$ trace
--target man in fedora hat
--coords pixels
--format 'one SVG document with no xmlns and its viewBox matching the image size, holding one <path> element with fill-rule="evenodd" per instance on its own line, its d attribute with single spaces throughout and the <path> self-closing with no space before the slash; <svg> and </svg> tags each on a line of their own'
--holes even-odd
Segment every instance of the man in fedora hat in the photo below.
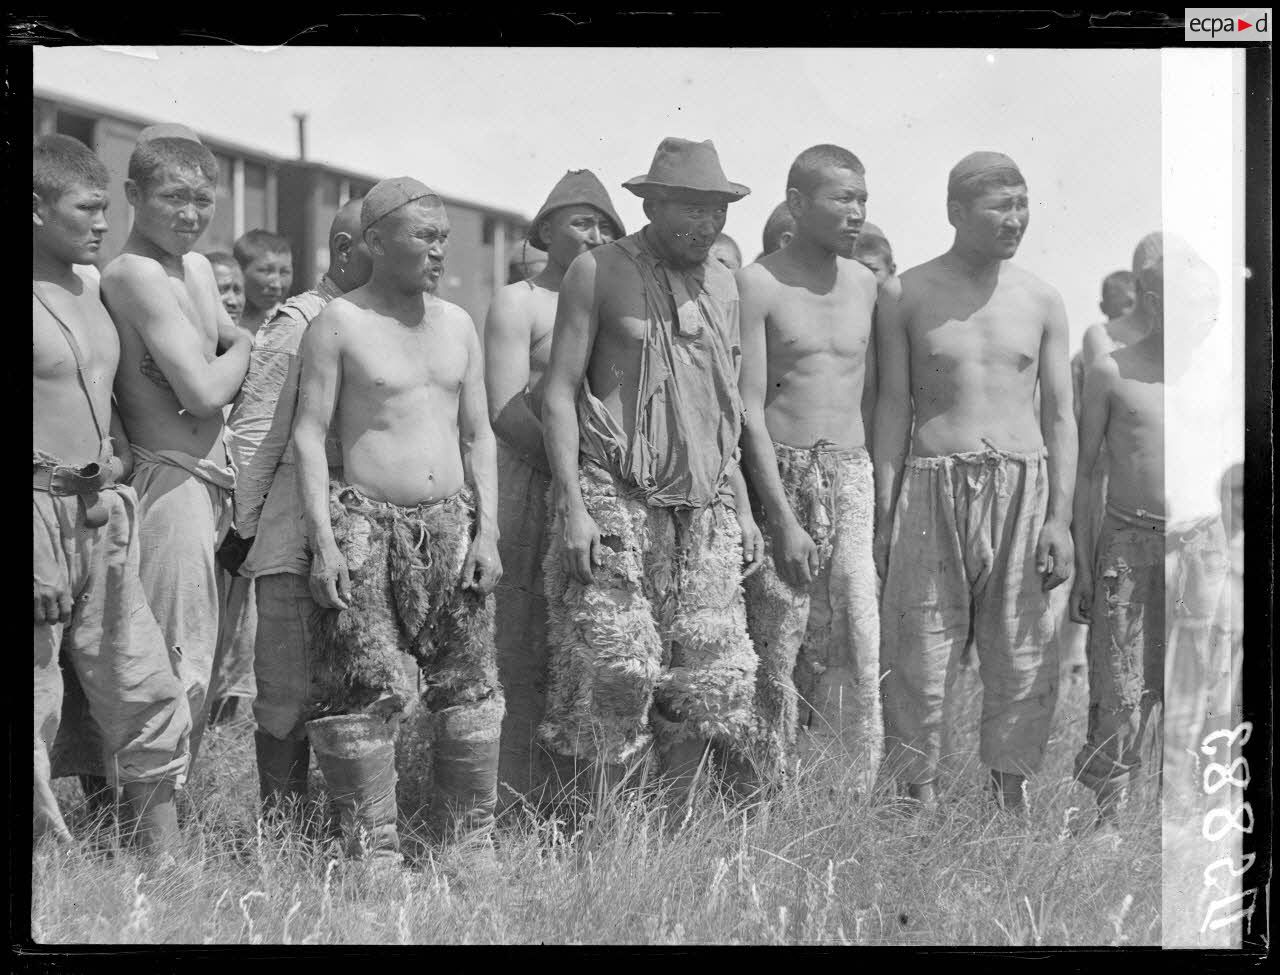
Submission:
<svg viewBox="0 0 1280 975">
<path fill-rule="evenodd" d="M 368 282 L 330 301 L 303 334 L 301 379 L 293 436 L 303 514 L 311 554 L 310 593 L 323 611 L 314 623 L 313 658 L 323 717 L 311 721 L 306 730 L 332 793 L 340 796 L 350 855 L 398 863 L 393 723 L 411 704 L 401 668 L 401 652 L 410 652 L 422 668 L 422 704 L 437 720 L 432 747 L 435 792 L 429 818 L 440 837 L 461 833 L 467 847 L 489 860 L 503 700 L 496 670 L 491 590 L 502 573 L 496 546 L 496 459 L 486 410 L 481 343 L 468 313 L 434 294 L 443 271 L 450 223 L 439 195 L 414 178 L 382 180 L 362 200 L 360 224 L 373 266 Z M 331 478 L 326 440 L 333 417 L 341 447 L 342 476 Z"/>
<path fill-rule="evenodd" d="M 934 803 L 948 694 L 964 646 L 972 634 L 984 690 L 980 751 L 1000 806 L 1023 809 L 1025 778 L 1042 764 L 1057 690 L 1057 650 L 1049 591 L 1071 578 L 1073 557 L 1070 524 L 1077 452 L 1065 312 L 1058 291 L 1011 262 L 1030 220 L 1026 181 L 1014 161 L 1001 153 L 977 152 L 965 157 L 950 171 L 946 209 L 955 234 L 949 251 L 901 275 L 901 298 L 885 295 L 877 312 L 876 341 L 880 386 L 874 422 L 877 505 L 876 559 L 884 584 L 882 619 L 886 725 L 889 740 L 907 756 L 899 772 L 911 796 L 927 805 Z"/>
<path fill-rule="evenodd" d="M 589 169 L 565 173 L 529 225 L 528 243 L 547 252 L 547 266 L 537 277 L 506 286 L 495 297 L 484 326 L 485 378 L 490 420 L 498 440 L 499 549 L 505 572 L 496 592 L 497 606 L 496 640 L 502 682 L 508 693 L 499 779 L 522 795 L 542 781 L 542 763 L 531 746 L 543 705 L 542 684 L 546 661 L 546 613 L 541 564 L 547 550 L 547 496 L 550 480 L 541 424 L 543 379 L 549 362 L 552 332 L 561 282 L 569 265 L 580 254 L 616 239 L 626 232 L 603 185 Z"/>
<path fill-rule="evenodd" d="M 725 179 L 713 143 L 669 138 L 660 143 L 649 172 L 622 184 L 642 199 L 649 223 L 639 232 L 577 257 L 562 282 L 544 398 L 544 430 L 554 482 L 554 534 L 544 566 L 550 619 L 548 707 L 539 736 L 554 752 L 615 768 L 639 759 L 652 741 L 681 798 L 687 795 L 710 744 L 731 755 L 748 742 L 754 726 L 753 699 L 756 657 L 746 632 L 741 577 L 760 563 L 762 543 L 749 509 L 736 456 L 743 410 L 737 387 L 739 364 L 738 292 L 731 273 L 710 256 L 730 204 L 750 191 Z"/>
<path fill-rule="evenodd" d="M 788 768 L 800 725 L 807 729 L 802 741 L 814 745 L 835 739 L 862 792 L 871 789 L 882 754 L 883 727 L 880 697 L 878 586 L 872 553 L 874 485 L 865 432 L 875 400 L 875 364 L 871 334 L 878 289 L 875 275 L 854 258 L 866 215 L 867 193 L 864 164 L 846 148 L 823 144 L 802 151 L 787 173 L 787 201 L 795 222 L 794 236 L 785 246 L 737 273 L 742 300 L 743 369 L 741 389 L 746 410 L 744 448 L 756 516 L 765 529 L 767 549 L 762 569 L 746 585 L 750 631 L 761 656 L 758 691 L 764 760 L 771 776 Z"/>
</svg>

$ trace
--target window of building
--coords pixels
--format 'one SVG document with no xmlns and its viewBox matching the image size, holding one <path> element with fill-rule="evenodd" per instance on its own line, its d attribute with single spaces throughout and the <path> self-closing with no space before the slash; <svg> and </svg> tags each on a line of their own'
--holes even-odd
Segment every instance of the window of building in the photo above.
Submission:
<svg viewBox="0 0 1280 975">
<path fill-rule="evenodd" d="M 93 118 L 64 111 L 57 112 L 56 132 L 75 138 L 83 143 L 91 149 L 95 149 L 95 122 Z"/>
</svg>

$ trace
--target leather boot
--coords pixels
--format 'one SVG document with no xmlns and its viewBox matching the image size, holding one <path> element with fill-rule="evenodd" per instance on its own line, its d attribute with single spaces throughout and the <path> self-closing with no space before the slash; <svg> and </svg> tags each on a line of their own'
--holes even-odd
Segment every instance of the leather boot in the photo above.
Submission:
<svg viewBox="0 0 1280 975">
<path fill-rule="evenodd" d="M 308 786 L 307 777 L 310 754 L 310 747 L 307 740 L 282 740 L 258 730 L 254 736 L 261 800 L 264 813 L 284 805 L 300 809 L 307 797 Z"/>
<path fill-rule="evenodd" d="M 400 715 L 384 716 L 359 714 L 323 718 L 308 722 L 307 731 L 320 769 L 324 775 L 332 802 L 338 810 L 348 858 L 399 864 L 402 860 L 397 824 L 395 746 Z"/>
<path fill-rule="evenodd" d="M 1022 813 L 1026 811 L 1025 792 L 1025 777 L 1015 773 L 1001 772 L 993 769 L 991 772 L 992 788 L 997 805 L 1005 811 L 1015 813 Z"/>
<path fill-rule="evenodd" d="M 704 779 L 709 758 L 709 741 L 698 735 L 682 735 L 676 723 L 654 721 L 660 730 L 657 746 L 662 781 L 667 799 L 667 805 L 671 812 L 668 817 L 669 825 L 676 827 L 682 826 L 691 811 L 695 790 L 700 779 Z"/>
<path fill-rule="evenodd" d="M 157 856 L 174 855 L 179 837 L 173 782 L 128 783 L 122 787 L 123 797 L 132 814 L 126 825 L 125 836 L 131 836 L 144 852 Z"/>
<path fill-rule="evenodd" d="M 93 820 L 106 822 L 115 817 L 116 803 L 114 791 L 110 786 L 105 777 L 91 774 L 80 774 L 78 778 L 82 787 L 86 805 Z"/>
<path fill-rule="evenodd" d="M 433 744 L 434 786 L 430 820 L 435 833 L 443 841 L 488 843 L 492 829 L 497 798 L 497 775 L 503 703 L 499 696 L 482 702 L 445 709 L 439 713 L 438 733 Z"/>
</svg>

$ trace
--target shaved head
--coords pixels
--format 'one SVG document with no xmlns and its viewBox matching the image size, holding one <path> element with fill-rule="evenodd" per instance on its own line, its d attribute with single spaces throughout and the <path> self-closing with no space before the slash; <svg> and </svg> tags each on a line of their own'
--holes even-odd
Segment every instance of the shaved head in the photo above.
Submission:
<svg viewBox="0 0 1280 975">
<path fill-rule="evenodd" d="M 349 199 L 337 212 L 331 224 L 329 231 L 329 238 L 331 245 L 336 235 L 340 233 L 345 233 L 353 239 L 359 239 L 361 235 L 361 212 L 364 198 Z"/>
<path fill-rule="evenodd" d="M 329 267 L 326 275 L 345 293 L 367 283 L 372 271 L 372 259 L 362 229 L 363 198 L 351 199 L 339 209 L 332 220 L 329 231 Z"/>
</svg>

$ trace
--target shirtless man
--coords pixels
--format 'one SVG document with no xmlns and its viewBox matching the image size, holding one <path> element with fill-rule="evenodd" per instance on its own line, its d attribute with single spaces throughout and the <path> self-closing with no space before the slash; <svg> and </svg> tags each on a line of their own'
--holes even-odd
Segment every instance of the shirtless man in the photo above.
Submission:
<svg viewBox="0 0 1280 975">
<path fill-rule="evenodd" d="M 1179 478 L 1166 480 L 1167 458 L 1178 450 L 1177 440 L 1190 438 L 1195 452 L 1203 455 L 1209 439 L 1221 435 L 1221 399 L 1210 391 L 1216 380 L 1202 362 L 1218 310 L 1218 284 L 1212 270 L 1183 241 L 1158 232 L 1142 239 L 1133 257 L 1138 303 L 1116 326 L 1143 338 L 1098 357 L 1086 366 L 1075 520 L 1076 576 L 1070 603 L 1075 620 L 1089 623 L 1090 698 L 1088 736 L 1076 760 L 1077 776 L 1096 793 L 1100 823 L 1114 820 L 1139 769 L 1146 736 L 1160 728 L 1151 719 L 1156 704 L 1164 704 L 1165 768 L 1179 773 L 1168 785 L 1178 799 L 1199 793 L 1198 773 L 1182 755 L 1198 747 L 1207 709 L 1202 706 L 1213 690 L 1219 671 L 1230 672 L 1230 650 L 1223 610 L 1228 607 L 1226 541 L 1216 487 L 1218 465 L 1178 466 Z M 1110 466 L 1104 520 L 1096 544 L 1082 500 L 1104 442 Z M 1200 425 L 1175 425 L 1193 411 L 1211 414 Z M 1217 708 L 1221 721 L 1230 719 L 1230 702 Z"/>
<path fill-rule="evenodd" d="M 51 791 L 49 750 L 59 730 L 64 688 L 59 656 L 64 650 L 81 686 L 103 747 L 96 759 L 110 787 L 119 787 L 136 815 L 143 844 L 155 852 L 169 852 L 178 837 L 172 792 L 185 779 L 191 714 L 160 631 L 145 602 L 138 574 L 137 498 L 132 489 L 118 482 L 128 460 L 128 443 L 110 397 L 121 345 L 100 299 L 96 281 L 72 267 L 94 261 L 106 230 L 108 171 L 85 145 L 67 136 L 53 135 L 36 140 L 33 151 L 33 324 L 34 832 L 50 831 L 63 842 L 72 840 Z"/>
<path fill-rule="evenodd" d="M 832 732 L 847 750 L 863 792 L 871 786 L 882 755 L 883 729 L 880 700 L 878 586 L 872 554 L 874 491 L 864 423 L 875 403 L 875 369 L 871 338 L 878 283 L 872 272 L 852 258 L 866 212 L 867 192 L 864 167 L 854 154 L 834 145 L 819 145 L 801 152 L 789 170 L 787 196 L 797 230 L 787 245 L 739 272 L 743 357 L 741 389 L 745 412 L 744 450 L 755 515 L 766 536 L 766 554 L 761 570 L 746 582 L 748 623 L 760 659 L 756 688 L 768 767 L 775 776 L 788 766 L 799 725 L 819 737 Z"/>
<path fill-rule="evenodd" d="M 207 699 L 219 628 L 219 597 L 215 551 L 229 528 L 234 474 L 228 463 L 223 438 L 223 408 L 234 399 L 246 371 L 252 337 L 233 324 L 222 303 L 209 261 L 192 250 L 213 217 L 217 163 L 193 132 L 181 126 L 162 125 L 144 130 L 130 159 L 126 195 L 134 210 L 133 224 L 123 251 L 102 274 L 102 295 L 120 336 L 121 358 L 114 388 L 136 460 L 132 483 L 139 499 L 142 584 L 170 651 L 177 655 L 192 717 L 191 754 L 194 763 L 207 718 Z"/>
<path fill-rule="evenodd" d="M 548 707 L 539 738 L 558 755 L 586 760 L 593 772 L 612 777 L 644 756 L 655 737 L 659 762 L 672 777 L 674 799 L 685 803 L 710 743 L 732 754 L 744 751 L 754 729 L 752 698 L 757 658 L 747 635 L 740 581 L 744 556 L 751 569 L 761 560 L 762 541 L 752 518 L 736 456 L 740 430 L 738 293 L 732 275 L 709 255 L 731 203 L 750 191 L 725 179 L 712 143 L 669 138 L 660 143 L 649 173 L 622 184 L 642 199 L 649 222 L 641 231 L 577 257 L 562 284 L 544 396 L 544 428 L 554 484 L 554 534 L 544 566 L 550 618 Z"/>
<path fill-rule="evenodd" d="M 504 572 L 496 593 L 497 613 L 496 637 L 501 681 L 507 692 L 507 711 L 503 729 L 500 780 L 522 795 L 544 779 L 542 759 L 531 746 L 543 708 L 546 661 L 546 603 L 543 593 L 542 562 L 549 544 L 547 498 L 550 481 L 541 421 L 543 380 L 550 358 L 551 339 L 560 287 L 567 268 L 578 255 L 620 237 L 626 232 L 602 183 L 589 170 L 569 171 L 555 186 L 529 227 L 529 242 L 548 253 L 547 267 L 536 277 L 507 286 L 496 295 L 486 321 L 484 339 L 489 417 L 497 438 L 500 551 Z"/>
<path fill-rule="evenodd" d="M 337 211 L 329 231 L 329 267 L 315 288 L 288 299 L 256 334 L 246 379 L 229 416 L 227 440 L 229 453 L 238 471 L 233 514 L 246 551 L 238 576 L 255 588 L 256 628 L 249 635 L 254 652 L 250 661 L 256 694 L 254 698 L 255 742 L 261 801 L 268 810 L 288 796 L 296 805 L 307 796 L 307 776 L 310 751 L 304 723 L 314 702 L 310 663 L 312 621 L 316 608 L 309 591 L 310 556 L 307 551 L 294 448 L 290 440 L 297 404 L 300 367 L 299 348 L 305 331 L 330 301 L 367 283 L 373 266 L 360 226 L 362 199 L 353 199 Z M 331 473 L 341 475 L 341 444 L 331 435 L 325 445 Z"/>
<path fill-rule="evenodd" d="M 348 855 L 399 861 L 395 798 L 394 727 L 413 690 L 403 686 L 399 654 L 410 651 L 422 668 L 422 704 L 435 714 L 433 825 L 442 836 L 456 830 L 490 853 L 503 699 L 496 670 L 492 589 L 502 572 L 497 551 L 495 445 L 487 417 L 481 344 L 472 320 L 462 309 L 435 296 L 446 252 L 450 224 L 439 196 L 416 180 L 404 177 L 379 182 L 362 201 L 361 226 L 373 262 L 370 282 L 330 302 L 303 335 L 301 380 L 294 439 L 303 512 L 311 550 L 311 597 L 325 610 L 315 624 L 313 660 L 322 694 L 320 711 L 334 716 L 308 722 L 310 742 L 348 829 Z M 343 479 L 332 481 L 324 440 L 334 418 L 342 448 Z"/>
<path fill-rule="evenodd" d="M 884 579 L 882 617 L 886 718 L 890 741 L 905 746 L 904 776 L 910 796 L 930 806 L 935 800 L 945 694 L 972 628 L 984 690 L 980 750 L 1004 809 L 1022 809 L 1025 777 L 1041 767 L 1056 696 L 1057 654 L 1048 591 L 1071 577 L 1072 545 L 1068 529 L 1076 459 L 1065 311 L 1056 291 L 1011 262 L 1026 229 L 1029 215 L 1026 182 L 1011 158 L 980 151 L 964 158 L 950 171 L 947 214 L 956 234 L 948 252 L 901 275 L 901 301 L 887 297 L 877 315 L 876 338 L 880 384 L 874 435 L 877 501 L 877 563 Z M 1039 416 L 1033 402 L 1039 381 Z"/>
</svg>

